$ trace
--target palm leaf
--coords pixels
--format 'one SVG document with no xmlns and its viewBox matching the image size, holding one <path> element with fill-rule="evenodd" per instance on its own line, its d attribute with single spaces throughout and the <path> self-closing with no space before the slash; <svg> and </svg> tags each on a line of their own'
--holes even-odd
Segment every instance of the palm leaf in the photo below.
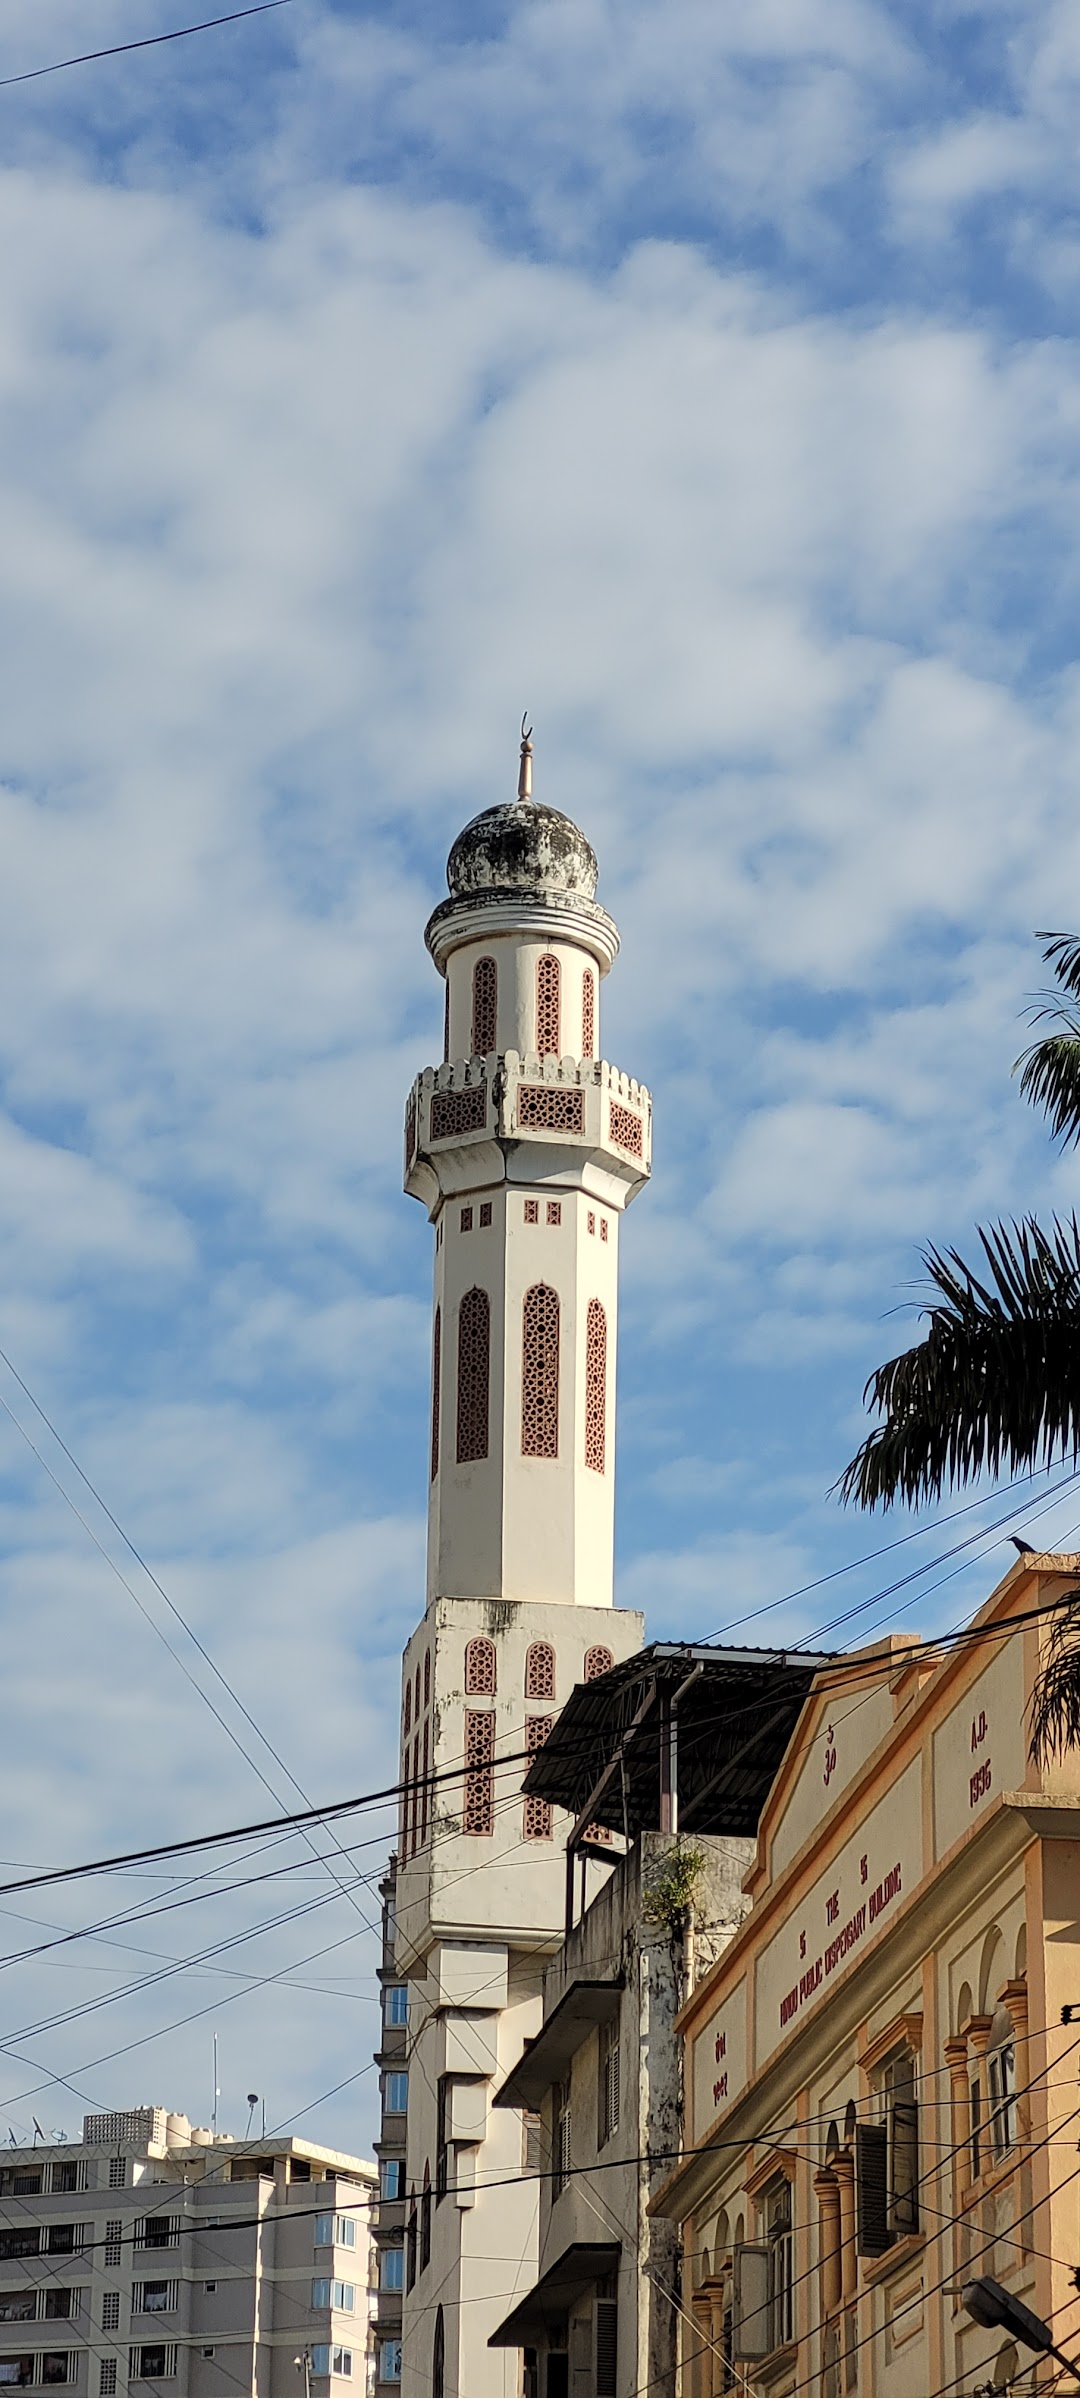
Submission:
<svg viewBox="0 0 1080 2398">
<path fill-rule="evenodd" d="M 876 1370 L 865 1385 L 864 1402 L 883 1417 L 846 1468 L 837 1487 L 842 1498 L 870 1509 L 900 1499 L 911 1505 L 939 1497 L 946 1485 L 968 1484 L 982 1472 L 1015 1474 L 1067 1457 L 1080 1458 L 1080 1228 L 1074 1215 L 1045 1231 L 1031 1218 L 978 1231 L 984 1262 L 977 1274 L 954 1249 L 928 1248 L 921 1257 L 934 1294 L 923 1312 L 930 1328 L 921 1342 Z"/>
<path fill-rule="evenodd" d="M 1013 1071 L 1020 1073 L 1021 1096 L 1046 1114 L 1053 1138 L 1060 1138 L 1066 1147 L 1080 1141 L 1080 1018 L 1072 1008 L 1062 1004 L 1062 992 L 1074 999 L 1080 998 L 1080 940 L 1072 935 L 1037 933 L 1045 963 L 1052 968 L 1059 988 L 1042 993 L 1028 1012 L 1029 1022 L 1053 1027 L 1015 1060 Z"/>
<path fill-rule="evenodd" d="M 1029 1756 L 1038 1767 L 1046 1768 L 1056 1756 L 1063 1756 L 1066 1748 L 1080 1746 L 1080 1617 L 1074 1604 L 1055 1617 L 1048 1640 L 1046 1661 L 1033 1687 L 1029 1713 Z"/>
</svg>

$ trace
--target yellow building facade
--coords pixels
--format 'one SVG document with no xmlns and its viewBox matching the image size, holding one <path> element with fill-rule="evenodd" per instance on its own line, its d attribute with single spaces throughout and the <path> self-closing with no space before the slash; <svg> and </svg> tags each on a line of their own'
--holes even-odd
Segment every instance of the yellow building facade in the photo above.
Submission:
<svg viewBox="0 0 1080 2398">
<path fill-rule="evenodd" d="M 1031 1697 L 1064 1602 L 1080 1581 L 1080 1556 L 1025 1556 L 1003 1580 L 960 1640 L 937 1647 L 895 1635 L 819 1674 L 762 1815 L 746 1924 L 683 2009 L 686 2153 L 652 2204 L 682 2225 L 682 2398 L 736 2390 L 772 2398 L 970 2398 L 977 2390 L 1050 2388 L 1046 2365 L 971 2321 L 959 2299 L 963 2282 L 989 2273 L 1052 2325 L 1059 2346 L 1080 2353 L 1080 2302 L 1072 2278 L 1080 2247 L 1080 1754 L 1040 1772 L 1028 1756 Z"/>
</svg>

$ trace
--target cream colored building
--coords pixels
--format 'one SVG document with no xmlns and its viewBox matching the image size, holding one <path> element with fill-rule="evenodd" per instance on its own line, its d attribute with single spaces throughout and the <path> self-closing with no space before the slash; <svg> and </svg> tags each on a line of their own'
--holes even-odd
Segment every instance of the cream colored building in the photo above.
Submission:
<svg viewBox="0 0 1080 2398">
<path fill-rule="evenodd" d="M 85 2118 L 82 2141 L 0 2150 L 0 2389 L 69 2389 L 85 2398 L 217 2398 L 328 2398 L 331 2386 L 365 2397 L 373 2369 L 371 2216 L 377 2187 L 374 2165 L 296 2137 L 239 2142 L 192 2126 L 186 2117 L 157 2107 Z"/>
<path fill-rule="evenodd" d="M 489 2353 L 488 2336 L 536 2274 L 537 2190 L 530 2127 L 519 2112 L 492 2113 L 489 2098 L 540 2023 L 543 1967 L 563 1936 L 565 1817 L 521 1794 L 527 1764 L 574 1686 L 602 1673 L 641 1645 L 642 1617 L 612 1607 L 618 1241 L 622 1213 L 651 1170 L 650 1094 L 601 1056 L 601 992 L 619 943 L 615 925 L 595 898 L 597 861 L 584 835 L 561 813 L 530 798 L 531 751 L 523 745 L 518 797 L 477 817 L 456 840 L 448 862 L 449 895 L 429 921 L 426 943 L 446 988 L 444 1059 L 415 1080 L 406 1111 L 405 1188 L 426 1206 L 434 1232 L 427 1606 L 405 1653 L 401 1734 L 404 1795 L 398 1848 L 395 1967 L 409 1989 L 402 2378 L 406 2398 L 519 2398 L 520 2358 Z M 595 1890 L 607 1871 L 602 1845 L 586 1871 Z"/>
<path fill-rule="evenodd" d="M 974 1619 L 973 1636 L 940 1648 L 894 1637 L 820 1673 L 762 1815 L 748 1920 L 683 2011 L 688 2153 L 653 2205 L 683 2228 L 682 2378 L 687 2398 L 725 2390 L 896 2398 L 1050 2386 L 1031 2355 L 972 2323 L 958 2296 L 964 2280 L 990 2274 L 1051 2323 L 1066 2353 L 1080 2351 L 1080 2307 L 1071 2272 L 1080 2259 L 1080 2024 L 1062 2025 L 1062 2008 L 1080 2005 L 1080 1755 L 1045 1773 L 1029 1763 L 1025 1725 L 1056 1602 L 1076 1587 L 1080 1558 L 1024 1555 Z"/>
</svg>

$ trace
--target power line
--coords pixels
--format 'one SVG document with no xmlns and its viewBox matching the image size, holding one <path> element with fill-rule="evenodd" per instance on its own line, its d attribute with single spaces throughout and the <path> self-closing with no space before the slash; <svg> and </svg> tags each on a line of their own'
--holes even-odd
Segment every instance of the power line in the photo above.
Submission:
<svg viewBox="0 0 1080 2398">
<path fill-rule="evenodd" d="M 235 11 L 161 34 L 111 46 L 50 63 L 44 66 L 0 79 L 0 88 L 5 88 L 57 73 L 77 65 L 177 41 L 205 31 L 290 4 L 290 0 L 254 0 L 254 4 Z"/>
</svg>

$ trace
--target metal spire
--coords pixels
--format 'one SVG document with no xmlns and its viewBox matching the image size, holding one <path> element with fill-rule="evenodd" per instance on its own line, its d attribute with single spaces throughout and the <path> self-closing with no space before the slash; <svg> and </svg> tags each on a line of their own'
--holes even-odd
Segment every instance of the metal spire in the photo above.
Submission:
<svg viewBox="0 0 1080 2398">
<path fill-rule="evenodd" d="M 520 801 L 530 801 L 532 796 L 532 727 L 527 723 L 527 712 L 522 716 L 521 729 L 520 759 L 517 796 Z"/>
</svg>

